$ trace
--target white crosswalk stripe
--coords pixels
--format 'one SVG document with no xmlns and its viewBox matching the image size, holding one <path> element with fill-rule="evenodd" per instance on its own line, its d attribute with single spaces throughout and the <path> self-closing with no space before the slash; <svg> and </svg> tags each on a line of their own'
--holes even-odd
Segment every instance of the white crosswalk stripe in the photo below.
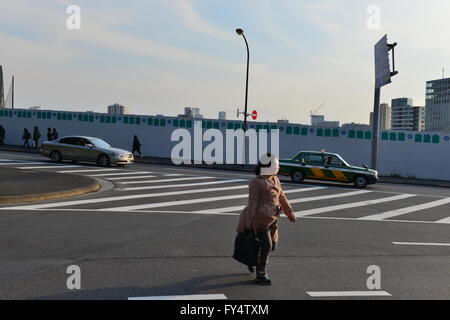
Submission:
<svg viewBox="0 0 450 320">
<path fill-rule="evenodd" d="M 387 202 L 400 200 L 416 196 L 412 194 L 401 194 L 403 195 L 398 195 L 374 200 L 370 200 L 350 203 L 346 204 L 330 206 L 301 211 L 301 212 L 295 215 L 298 217 L 302 217 L 317 214 L 328 212 L 341 210 L 345 209 L 371 205 L 376 204 Z"/>
<path fill-rule="evenodd" d="M 98 174 L 88 175 L 86 176 L 93 177 L 108 177 L 113 176 L 111 177 L 117 176 L 130 175 L 147 174 L 152 173 L 154 172 L 140 171 L 129 171 L 131 172 L 112 173 Z M 136 177 L 129 177 L 129 179 L 138 178 Z M 106 179 L 110 179 L 112 178 L 108 178 Z M 154 176 L 149 176 L 152 177 Z"/>
<path fill-rule="evenodd" d="M 118 207 L 102 209 L 98 211 L 133 211 L 142 209 L 146 209 L 164 207 L 182 205 L 211 202 L 226 200 L 230 200 L 246 198 L 249 196 L 247 192 L 243 194 L 232 195 L 228 196 L 211 197 L 205 198 L 184 200 L 178 201 L 171 201 L 159 203 L 148 204 L 129 206 Z M 291 190 L 286 190 L 285 193 L 296 193 L 306 191 L 303 189 L 295 189 Z M 246 184 L 245 186 L 239 186 L 228 188 L 226 189 L 236 189 L 249 188 Z M 313 189 L 311 188 L 304 188 L 307 189 Z"/>
<path fill-rule="evenodd" d="M 157 189 L 168 188 L 187 187 L 198 186 L 211 185 L 218 184 L 231 183 L 235 183 L 244 181 L 246 181 L 241 179 L 237 179 L 235 180 L 211 181 L 209 182 L 200 182 L 185 184 L 172 185 L 160 186 L 154 186 L 136 187 L 120 188 L 117 190 L 122 191 L 129 191 L 148 190 Z"/>
<path fill-rule="evenodd" d="M 290 199 L 289 202 L 291 204 L 308 202 L 315 201 L 330 199 L 335 198 L 345 197 L 363 194 L 372 192 L 370 191 L 361 190 L 357 191 L 350 192 L 337 194 L 321 196 L 301 198 L 294 199 Z M 211 209 L 198 211 L 202 213 L 205 212 L 230 212 L 241 211 L 246 205 L 240 205 L 242 206 L 237 206 L 222 208 Z M 315 188 L 309 188 L 305 190 L 299 190 L 299 192 L 304 191 L 308 191 L 319 190 Z M 289 190 L 286 190 L 285 193 L 289 193 Z"/>
<path fill-rule="evenodd" d="M 382 220 L 399 216 L 405 214 L 427 209 L 435 207 L 444 205 L 448 203 L 450 203 L 450 198 L 444 198 L 446 199 L 442 199 L 435 201 L 422 204 L 408 207 L 389 211 L 382 213 L 367 216 L 359 218 L 361 220 Z"/>
<path fill-rule="evenodd" d="M 75 165 L 59 165 L 56 164 L 52 165 L 39 166 L 25 167 L 16 167 L 14 168 L 28 170 L 36 169 L 40 169 L 61 168 L 82 167 L 83 166 Z"/>
<path fill-rule="evenodd" d="M 147 180 L 141 183 L 157 183 L 174 182 L 183 181 L 198 180 L 209 179 L 213 179 L 216 177 L 208 177 L 205 176 L 201 177 L 194 177 L 182 178 L 168 179 L 148 180 Z M 139 184 L 142 182 L 138 181 L 134 181 L 136 182 L 120 182 L 120 184 Z M 170 185 L 167 186 L 170 187 Z"/>
<path fill-rule="evenodd" d="M 77 170 L 68 170 L 56 171 L 59 173 L 75 173 L 90 172 L 107 171 L 115 171 L 120 169 L 111 169 L 113 168 L 108 169 L 102 168 L 104 169 L 95 169 Z"/>
<path fill-rule="evenodd" d="M 145 175 L 141 176 L 135 176 L 119 177 L 109 177 L 106 179 L 111 180 L 123 180 L 138 179 L 149 178 L 153 178 L 156 176 L 152 175 Z M 88 175 L 91 176 L 92 178 L 92 175 Z M 114 176 L 114 174 L 112 175 Z"/>
<path fill-rule="evenodd" d="M 443 224 L 450 224 L 450 217 L 449 217 L 436 221 L 436 223 Z"/>
</svg>

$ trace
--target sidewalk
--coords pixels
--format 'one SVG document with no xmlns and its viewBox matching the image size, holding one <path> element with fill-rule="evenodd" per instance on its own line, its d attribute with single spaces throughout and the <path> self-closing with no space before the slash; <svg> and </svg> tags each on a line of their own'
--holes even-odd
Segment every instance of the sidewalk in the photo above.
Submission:
<svg viewBox="0 0 450 320">
<path fill-rule="evenodd" d="M 443 180 L 421 179 L 416 179 L 397 177 L 388 177 L 380 176 L 378 183 L 390 183 L 437 187 L 450 187 L 450 181 Z M 232 165 L 226 164 L 218 165 L 196 164 L 188 165 L 184 164 L 179 167 L 188 167 L 199 168 L 234 171 L 253 172 L 255 166 L 249 165 L 241 166 L 243 165 Z M 167 165 L 174 166 L 170 158 L 163 158 L 144 156 L 143 158 L 135 157 L 135 163 L 143 163 L 159 165 Z M 35 148 L 22 148 L 21 146 L 7 145 L 0 146 L 0 151 L 24 152 L 27 153 L 38 153 L 39 151 Z"/>
<path fill-rule="evenodd" d="M 78 175 L 57 173 L 35 170 L 23 170 L 10 168 L 0 167 L 0 205 L 5 204 L 17 203 L 35 201 L 47 200 L 80 195 L 96 191 L 100 188 L 99 183 L 94 179 L 87 177 Z"/>
</svg>

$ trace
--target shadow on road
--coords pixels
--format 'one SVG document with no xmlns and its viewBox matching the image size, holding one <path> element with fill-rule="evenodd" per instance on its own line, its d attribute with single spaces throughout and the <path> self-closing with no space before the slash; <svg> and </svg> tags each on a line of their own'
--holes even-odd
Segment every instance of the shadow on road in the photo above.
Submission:
<svg viewBox="0 0 450 320">
<path fill-rule="evenodd" d="M 221 293 L 220 290 L 227 288 L 246 286 L 254 286 L 258 285 L 252 279 L 228 282 L 225 281 L 229 278 L 233 279 L 237 277 L 249 277 L 249 274 L 240 273 L 242 274 L 234 274 L 194 277 L 188 280 L 164 286 L 147 288 L 141 287 L 119 287 L 103 288 L 92 290 L 76 290 L 69 292 L 47 296 L 37 297 L 34 299 L 41 300 L 95 300 L 99 299 L 104 300 L 125 300 L 131 297 L 169 296 L 174 295 L 178 295 L 215 294 Z M 212 284 L 207 284 L 210 282 L 217 282 Z"/>
</svg>

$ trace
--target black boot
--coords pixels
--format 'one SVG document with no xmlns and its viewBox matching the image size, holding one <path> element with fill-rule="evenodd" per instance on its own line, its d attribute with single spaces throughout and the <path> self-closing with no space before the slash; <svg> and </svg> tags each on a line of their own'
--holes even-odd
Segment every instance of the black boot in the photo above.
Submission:
<svg viewBox="0 0 450 320">
<path fill-rule="evenodd" d="M 255 270 L 253 266 L 248 265 L 247 267 L 249 272 L 252 273 L 254 273 Z"/>
<path fill-rule="evenodd" d="M 257 276 L 255 280 L 258 284 L 265 285 L 271 285 L 271 280 L 266 276 L 268 275 L 263 275 L 265 276 Z"/>
</svg>

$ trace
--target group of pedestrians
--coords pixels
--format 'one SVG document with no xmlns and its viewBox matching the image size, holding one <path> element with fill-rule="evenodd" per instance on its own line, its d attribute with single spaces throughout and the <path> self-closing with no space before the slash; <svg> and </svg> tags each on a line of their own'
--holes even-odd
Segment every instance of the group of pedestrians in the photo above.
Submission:
<svg viewBox="0 0 450 320">
<path fill-rule="evenodd" d="M 30 144 L 30 139 L 32 139 L 33 143 L 32 147 L 39 148 L 39 142 L 42 136 L 37 126 L 35 126 L 33 130 L 33 134 L 31 134 L 27 128 L 24 128 L 23 134 L 22 135 L 22 139 L 23 143 L 22 147 L 31 147 Z M 52 128 L 48 128 L 47 135 L 47 140 L 50 141 L 55 140 L 58 138 L 58 134 L 55 128 L 51 129 Z"/>
</svg>

